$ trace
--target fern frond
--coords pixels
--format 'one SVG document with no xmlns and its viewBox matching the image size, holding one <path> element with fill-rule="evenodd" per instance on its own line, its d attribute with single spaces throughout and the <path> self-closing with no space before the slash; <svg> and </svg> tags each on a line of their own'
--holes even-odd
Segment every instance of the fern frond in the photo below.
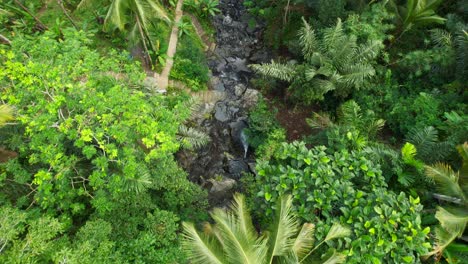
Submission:
<svg viewBox="0 0 468 264">
<path fill-rule="evenodd" d="M 381 41 L 372 40 L 364 44 L 362 44 L 357 48 L 356 52 L 356 56 L 360 62 L 368 62 L 374 59 L 378 56 L 382 46 L 383 45 Z"/>
<path fill-rule="evenodd" d="M 371 65 L 364 63 L 360 63 L 356 64 L 352 64 L 348 65 L 343 68 L 342 78 L 344 83 L 348 86 L 359 88 L 364 85 L 365 82 L 375 75 L 375 70 Z"/>
<path fill-rule="evenodd" d="M 342 19 L 338 18 L 336 26 L 333 28 L 329 28 L 325 29 L 323 35 L 322 50 L 325 54 L 331 50 L 338 50 L 342 44 L 346 41 L 346 36 L 344 33 L 341 20 Z"/>
<path fill-rule="evenodd" d="M 306 119 L 306 121 L 311 128 L 316 129 L 322 129 L 322 130 L 333 126 L 334 124 L 329 114 L 324 112 L 314 112 L 312 118 L 310 118 Z"/>
<path fill-rule="evenodd" d="M 302 47 L 302 53 L 305 59 L 310 60 L 312 56 L 313 53 L 317 50 L 318 44 L 314 31 L 304 18 L 302 18 L 304 25 L 299 31 L 298 36 L 299 34 L 299 42 Z"/>
<path fill-rule="evenodd" d="M 431 34 L 431 40 L 439 47 L 452 47 L 452 37 L 450 33 L 448 31 L 441 29 L 435 28 L 437 29 L 434 29 L 430 30 Z"/>
<path fill-rule="evenodd" d="M 191 149 L 193 148 L 196 149 L 200 148 L 204 146 L 210 142 L 210 137 L 205 133 L 194 128 L 190 127 L 188 127 L 183 124 L 179 126 L 179 131 L 177 137 L 182 143 L 182 146 L 186 148 Z"/>
<path fill-rule="evenodd" d="M 355 125 L 360 119 L 362 117 L 361 110 L 360 106 L 353 100 L 350 100 L 344 103 L 339 107 L 338 114 L 339 121 L 344 124 L 347 125 L 355 126 Z"/>
<path fill-rule="evenodd" d="M 284 64 L 273 62 L 271 62 L 271 63 L 259 65 L 260 64 L 254 64 L 250 66 L 257 72 L 266 76 L 277 78 L 281 80 L 287 81 L 289 82 L 293 79 L 294 73 L 295 70 L 293 65 Z"/>
</svg>

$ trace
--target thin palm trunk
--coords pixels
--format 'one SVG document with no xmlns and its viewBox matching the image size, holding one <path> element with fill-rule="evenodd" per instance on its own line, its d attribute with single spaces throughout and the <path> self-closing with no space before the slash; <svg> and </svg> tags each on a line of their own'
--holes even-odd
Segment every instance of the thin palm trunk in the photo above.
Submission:
<svg viewBox="0 0 468 264">
<path fill-rule="evenodd" d="M 153 66 L 153 62 L 149 53 L 148 47 L 147 47 L 146 43 L 146 39 L 145 35 L 141 26 L 140 20 L 137 14 L 135 16 L 137 24 L 143 45 L 146 54 L 144 58 L 145 58 L 146 64 L 147 62 L 150 66 L 151 67 Z"/>
<path fill-rule="evenodd" d="M 178 26 L 183 14 L 182 8 L 183 4 L 183 0 L 178 0 L 176 7 L 176 12 L 175 18 L 170 37 L 167 53 L 167 57 L 166 64 L 161 74 L 158 79 L 158 88 L 163 90 L 167 89 L 169 81 L 169 77 L 174 61 L 174 56 L 176 52 L 177 45 L 178 39 L 178 34 L 179 30 Z"/>
<path fill-rule="evenodd" d="M 68 19 L 72 24 L 74 27 L 74 28 L 78 30 L 79 29 L 77 25 L 69 14 L 65 8 L 63 4 L 63 0 L 57 0 L 57 2 L 61 8 L 63 12 Z"/>
<path fill-rule="evenodd" d="M 11 45 L 11 41 L 7 38 L 1 34 L 0 35 L 0 42 L 5 44 L 7 45 Z"/>
<path fill-rule="evenodd" d="M 31 11 L 20 2 L 18 0 L 14 0 L 14 2 L 18 5 L 34 19 L 41 29 L 46 30 L 49 28 L 44 24 L 43 24 L 39 18 L 34 15 Z"/>
</svg>

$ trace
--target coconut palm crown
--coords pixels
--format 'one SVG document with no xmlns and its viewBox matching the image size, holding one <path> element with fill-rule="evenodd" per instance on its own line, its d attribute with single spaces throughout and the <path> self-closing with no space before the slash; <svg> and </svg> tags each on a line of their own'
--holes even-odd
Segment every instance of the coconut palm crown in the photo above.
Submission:
<svg viewBox="0 0 468 264">
<path fill-rule="evenodd" d="M 192 223 L 183 222 L 184 234 L 182 245 L 191 263 L 238 264 L 297 263 L 310 263 L 317 260 L 311 255 L 319 246 L 328 241 L 350 235 L 350 230 L 338 224 L 333 225 L 325 239 L 314 246 L 314 224 L 306 223 L 300 226 L 298 219 L 292 209 L 292 200 L 291 196 L 284 197 L 278 201 L 275 217 L 268 231 L 258 234 L 252 223 L 251 217 L 245 206 L 244 195 L 236 194 L 230 210 L 215 209 L 211 214 L 215 224 L 206 223 L 203 232 L 198 232 Z M 323 263 L 341 263 L 345 262 L 345 256 L 330 249 L 327 255 L 322 259 Z"/>
</svg>

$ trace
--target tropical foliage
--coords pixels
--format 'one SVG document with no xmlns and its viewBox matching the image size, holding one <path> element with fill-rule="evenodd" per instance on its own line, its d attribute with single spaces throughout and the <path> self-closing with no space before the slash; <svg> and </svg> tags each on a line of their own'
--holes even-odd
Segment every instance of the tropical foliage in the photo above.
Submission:
<svg viewBox="0 0 468 264">
<path fill-rule="evenodd" d="M 374 164 L 367 156 L 365 152 L 342 149 L 329 153 L 327 148 L 321 146 L 309 149 L 302 143 L 295 142 L 291 144 L 284 143 L 268 160 L 260 161 L 257 166 L 258 175 L 255 183 L 259 206 L 270 216 L 274 211 L 274 205 L 282 195 L 291 194 L 294 209 L 302 219 L 316 223 L 316 239 L 323 239 L 329 227 L 336 221 L 351 227 L 351 236 L 340 240 L 332 244 L 339 250 L 347 249 L 348 257 L 346 263 L 414 263 L 419 261 L 419 257 L 425 254 L 431 246 L 428 239 L 429 228 L 423 228 L 421 221 L 422 206 L 418 198 L 408 197 L 403 193 L 397 194 L 386 189 L 387 185 L 378 165 Z"/>
<path fill-rule="evenodd" d="M 201 235 L 191 223 L 184 223 L 184 239 L 183 246 L 190 260 L 195 263 L 310 263 L 313 259 L 311 254 L 323 243 L 349 235 L 349 230 L 338 224 L 333 225 L 324 239 L 314 247 L 314 239 L 313 235 L 315 226 L 310 223 L 306 223 L 301 226 L 292 209 L 292 199 L 289 195 L 278 199 L 275 216 L 268 231 L 260 237 L 254 227 L 242 195 L 237 194 L 229 211 L 217 208 L 211 214 L 216 224 L 205 223 L 204 231 Z M 332 249 L 322 261 L 326 263 L 344 263 L 346 257 Z"/>
<path fill-rule="evenodd" d="M 1 228 L 5 228 L 1 238 L 2 262 L 13 259 L 23 262 L 48 262 L 69 259 L 82 263 L 92 263 L 101 258 L 113 262 L 169 263 L 183 259 L 178 249 L 176 233 L 180 219 L 202 216 L 203 212 L 193 215 L 192 205 L 199 209 L 205 206 L 204 193 L 200 188 L 186 179 L 186 174 L 177 166 L 173 155 L 181 146 L 180 136 L 188 137 L 194 132 L 179 128 L 191 112 L 182 98 L 170 98 L 149 92 L 142 87 L 142 75 L 137 65 L 129 61 L 127 55 L 109 51 L 112 56 L 102 57 L 87 46 L 92 36 L 72 29 L 63 30 L 60 40 L 50 31 L 37 38 L 16 38 L 10 50 L 2 50 L 0 81 L 3 88 L 2 97 L 8 104 L 15 105 L 16 113 L 15 125 L 2 128 L 9 137 L 2 137 L 1 145 L 18 153 L 18 157 L 0 165 L 0 182 L 2 210 Z M 207 139 L 195 141 L 184 139 L 182 144 L 194 146 Z M 77 221 L 85 225 L 77 234 L 74 225 Z M 93 236 L 94 229 L 103 230 Z M 13 203 L 17 209 L 10 208 Z"/>
<path fill-rule="evenodd" d="M 152 40 L 150 32 L 151 28 L 155 26 L 155 18 L 166 22 L 170 22 L 169 16 L 165 8 L 160 4 L 158 0 L 112 0 L 104 20 L 104 30 L 111 31 L 117 29 L 124 32 L 127 32 L 129 39 L 134 42 L 139 41 L 144 45 L 147 59 L 152 63 L 149 51 L 157 52 L 159 48 L 157 46 Z M 89 0 L 83 0 L 78 4 L 77 8 L 91 8 L 100 4 L 101 1 Z"/>
<path fill-rule="evenodd" d="M 455 172 L 449 165 L 441 163 L 437 163 L 431 166 L 426 166 L 426 175 L 436 182 L 438 193 L 436 197 L 449 203 L 444 206 L 439 206 L 435 215 L 440 224 L 436 231 L 436 238 L 437 242 L 434 249 L 431 253 L 436 254 L 442 254 L 451 243 L 456 239 L 462 236 L 468 223 L 468 204 L 467 200 L 468 190 L 468 143 L 458 146 L 459 153 L 463 160 L 463 164 L 458 172 Z M 455 252 L 448 250 L 447 254 L 450 256 Z"/>
<path fill-rule="evenodd" d="M 253 69 L 266 76 L 277 78 L 290 83 L 289 89 L 295 98 L 304 103 L 309 104 L 318 100 L 323 100 L 326 93 L 331 92 L 336 96 L 341 97 L 347 97 L 354 89 L 361 89 L 365 88 L 369 79 L 375 75 L 375 70 L 372 63 L 378 55 L 382 44 L 378 41 L 370 41 L 359 45 L 356 36 L 345 34 L 340 18 L 334 28 L 328 28 L 323 31 L 320 37 L 316 37 L 316 33 L 306 21 L 303 21 L 304 25 L 299 32 L 299 40 L 302 50 L 302 54 L 304 62 L 300 64 L 288 63 L 290 64 L 283 64 L 275 62 L 261 65 L 252 65 Z"/>
</svg>

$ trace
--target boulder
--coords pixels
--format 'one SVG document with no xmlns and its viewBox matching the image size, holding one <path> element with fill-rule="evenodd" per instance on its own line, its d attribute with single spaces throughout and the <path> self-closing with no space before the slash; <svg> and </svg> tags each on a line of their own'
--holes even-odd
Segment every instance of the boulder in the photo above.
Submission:
<svg viewBox="0 0 468 264">
<path fill-rule="evenodd" d="M 241 84 L 238 84 L 234 87 L 235 91 L 235 95 L 238 97 L 242 96 L 246 90 L 246 86 L 244 84 L 240 83 Z"/>
<path fill-rule="evenodd" d="M 249 109 L 257 104 L 257 103 L 259 99 L 259 93 L 257 90 L 253 89 L 247 89 L 244 94 L 243 97 L 243 103 L 242 103 L 244 108 Z"/>
<path fill-rule="evenodd" d="M 215 107 L 215 117 L 218 121 L 223 122 L 229 121 L 230 117 L 227 105 L 224 103 L 217 103 Z"/>
<path fill-rule="evenodd" d="M 249 172 L 249 168 L 247 163 L 243 160 L 242 159 L 239 159 L 235 160 L 229 160 L 228 163 L 228 171 L 230 175 L 232 178 L 237 180 L 241 178 L 243 172 L 247 173 Z"/>
</svg>

